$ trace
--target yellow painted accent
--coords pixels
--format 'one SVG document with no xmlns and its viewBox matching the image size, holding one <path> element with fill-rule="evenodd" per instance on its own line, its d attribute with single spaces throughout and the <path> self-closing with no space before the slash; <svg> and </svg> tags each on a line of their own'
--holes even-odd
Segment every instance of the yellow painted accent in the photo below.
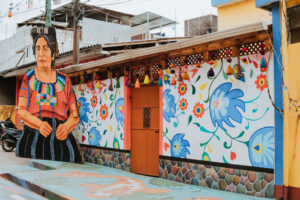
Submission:
<svg viewBox="0 0 300 200">
<path fill-rule="evenodd" d="M 200 100 L 203 100 L 203 96 L 200 92 L 199 94 Z"/>
<path fill-rule="evenodd" d="M 204 156 L 204 161 L 209 161 L 209 159 L 207 155 Z"/>
<path fill-rule="evenodd" d="M 248 60 L 245 62 L 244 63 L 241 58 L 241 61 L 241 62 L 247 65 L 249 63 Z"/>
<path fill-rule="evenodd" d="M 107 96 L 108 95 L 104 94 L 105 100 L 107 100 Z"/>
<path fill-rule="evenodd" d="M 283 75 L 284 80 L 283 97 L 283 105 L 284 113 L 283 118 L 284 122 L 283 151 L 283 185 L 293 187 L 300 188 L 300 176 L 298 172 L 300 165 L 300 147 L 299 143 L 300 139 L 300 112 L 296 108 L 300 106 L 300 81 L 298 75 L 300 74 L 299 61 L 300 43 L 288 44 L 287 35 L 287 27 L 283 13 L 286 9 L 285 1 L 283 1 L 283 4 L 280 4 L 281 17 L 282 51 L 282 60 L 284 68 Z M 290 105 L 289 97 L 294 100 L 299 101 L 294 107 L 291 103 Z"/>
<path fill-rule="evenodd" d="M 148 75 L 146 73 L 145 79 L 144 77 L 144 82 L 142 83 L 146 84 L 150 84 L 150 80 Z"/>
<path fill-rule="evenodd" d="M 212 150 L 209 145 L 207 146 L 210 153 L 212 153 Z"/>
<path fill-rule="evenodd" d="M 218 61 L 215 61 L 213 67 L 214 70 L 218 65 Z"/>
<path fill-rule="evenodd" d="M 254 151 L 259 154 L 261 154 L 262 150 L 261 144 L 257 144 L 257 145 L 253 147 Z M 254 147 L 259 146 L 259 150 L 254 149 L 256 148 Z"/>
<path fill-rule="evenodd" d="M 293 122 L 291 117 L 287 116 L 290 115 L 290 116 L 294 115 L 296 119 L 297 118 L 297 114 L 293 112 L 289 112 L 289 100 L 287 90 L 286 91 L 283 87 L 283 108 L 286 112 L 283 117 L 283 171 L 283 185 L 288 186 L 289 186 L 289 174 L 291 170 L 289 169 L 290 167 L 290 158 L 291 160 L 290 154 L 292 150 L 292 148 L 288 148 L 290 144 L 290 141 L 294 140 L 295 136 L 296 130 L 295 130 L 297 122 Z M 288 59 L 287 54 L 287 36 L 286 31 L 287 33 L 285 21 L 283 18 L 283 15 L 281 14 L 281 26 L 282 32 L 281 30 L 282 38 L 282 58 L 283 66 L 286 66 L 288 62 L 287 59 Z M 289 87 L 289 82 L 288 77 L 289 67 L 285 67 L 285 69 L 283 73 L 283 78 L 285 83 L 285 87 Z M 281 10 L 279 11 L 282 11 L 282 7 L 280 6 Z M 294 137 L 290 139 L 289 137 Z M 276 58 L 276 55 L 273 57 Z M 288 120 L 291 118 L 291 121 Z M 290 125 L 291 123 L 291 127 L 289 127 Z M 287 89 L 290 90 L 289 88 Z"/>
<path fill-rule="evenodd" d="M 177 150 L 178 150 L 178 145 L 176 144 L 174 144 L 174 149 Z"/>
<path fill-rule="evenodd" d="M 114 131 L 113 130 L 113 128 L 110 124 L 109 127 L 110 132 Z"/>
<path fill-rule="evenodd" d="M 122 106 L 124 105 L 120 105 L 118 108 L 120 112 L 123 112 L 124 107 Z"/>
<path fill-rule="evenodd" d="M 114 144 L 115 148 L 117 148 L 118 150 L 119 147 L 117 142 L 115 142 L 115 146 Z"/>
<path fill-rule="evenodd" d="M 120 89 L 118 89 L 118 93 L 120 96 Z"/>
<path fill-rule="evenodd" d="M 15 106 L 0 106 L 0 121 L 4 121 L 8 118 L 10 117 L 11 121 L 15 124 L 13 125 L 16 125 L 15 118 Z"/>
<path fill-rule="evenodd" d="M 300 188 L 300 176 L 299 174 L 300 162 L 300 111 L 296 110 L 292 105 L 290 109 L 287 93 L 285 90 L 284 101 L 284 109 L 286 113 L 284 116 L 284 172 L 284 185 L 289 186 Z M 287 62 L 284 75 L 288 89 L 289 94 L 291 98 L 300 101 L 300 85 L 299 75 L 300 73 L 299 62 L 300 42 L 295 44 L 287 45 L 287 54 L 283 54 L 288 58 L 282 62 Z M 299 102 L 297 106 L 300 107 L 300 102 Z M 283 50 L 286 49 L 283 45 Z"/>
<path fill-rule="evenodd" d="M 247 0 L 218 8 L 218 31 L 235 28 L 240 26 L 244 26 L 248 24 L 251 24 L 264 21 L 272 21 L 272 18 L 269 12 L 259 8 L 256 8 L 255 4 L 255 0 Z"/>
<path fill-rule="evenodd" d="M 203 90 L 207 87 L 208 83 L 205 83 L 200 86 L 200 90 Z"/>
<path fill-rule="evenodd" d="M 265 81 L 267 81 L 263 78 L 261 78 L 258 82 L 259 86 L 264 86 L 265 85 Z"/>
<path fill-rule="evenodd" d="M 101 87 L 100 81 L 97 81 L 96 86 L 96 88 L 100 89 Z"/>
<path fill-rule="evenodd" d="M 230 80 L 233 84 L 234 82 L 234 81 L 232 77 L 230 75 Z"/>
</svg>

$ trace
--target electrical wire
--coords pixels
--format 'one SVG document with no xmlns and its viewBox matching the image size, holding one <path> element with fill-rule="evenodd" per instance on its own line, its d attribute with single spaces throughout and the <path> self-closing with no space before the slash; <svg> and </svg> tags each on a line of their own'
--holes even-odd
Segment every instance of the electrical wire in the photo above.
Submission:
<svg viewBox="0 0 300 200">
<path fill-rule="evenodd" d="M 15 15 L 26 13 L 34 11 L 32 10 L 36 10 L 41 9 L 46 7 L 44 6 L 41 6 L 34 8 L 30 10 L 20 11 L 22 12 L 16 12 L 12 14 Z M 0 17 L 0 21 L 3 17 L 4 18 L 8 15 L 3 15 L 1 16 Z M 71 0 L 65 0 L 61 2 L 64 3 L 65 3 L 69 1 L 71 2 Z M 26 0 L 22 0 L 20 1 L 24 1 Z"/>
<path fill-rule="evenodd" d="M 286 5 L 286 0 L 280 0 L 282 9 L 282 13 L 285 21 L 285 25 L 288 31 L 287 32 L 287 41 L 289 41 L 290 35 L 291 30 L 290 32 L 289 22 L 286 12 L 287 12 Z M 283 9 L 284 8 L 286 9 Z"/>
<path fill-rule="evenodd" d="M 125 1 L 115 1 L 115 3 L 111 3 L 103 4 L 99 5 L 89 4 L 93 10 L 101 11 L 101 10 L 105 10 L 105 8 L 101 8 L 101 6 L 110 6 L 122 4 L 124 4 L 134 1 L 132 0 L 127 0 Z M 36 10 L 44 8 L 46 6 L 40 6 L 35 8 L 34 8 L 30 10 L 20 11 L 22 12 L 17 12 L 13 13 L 13 15 L 24 14 L 24 13 L 33 12 L 31 11 Z M 0 20 L 6 17 L 8 12 L 5 12 L 7 13 L 1 16 L 0 15 Z M 120 19 L 120 17 L 113 15 L 109 13 L 108 14 L 108 15 L 115 18 Z M 61 2 L 64 3 L 65 3 L 69 1 L 71 4 L 72 0 L 65 0 Z M 86 3 L 91 2 L 88 0 L 83 1 L 85 2 L 80 2 L 82 3 Z M 22 0 L 17 4 L 19 5 L 20 3 L 25 1 L 26 0 Z M 92 7 L 92 6 L 98 7 L 100 8 L 96 8 L 98 9 Z M 101 12 L 105 13 L 103 11 Z"/>
<path fill-rule="evenodd" d="M 289 102 L 289 110 L 292 110 L 293 107 L 297 113 L 298 112 L 300 108 L 300 101 L 298 100 L 293 99 L 290 95 L 288 87 L 286 84 L 284 77 L 285 76 L 282 76 L 282 88 L 287 91 L 287 94 Z M 281 70 L 283 75 L 284 73 L 285 73 L 285 69 L 283 64 L 280 62 L 279 57 L 282 56 L 282 49 L 279 56 L 276 52 L 277 51 L 273 51 L 274 54 L 277 60 L 278 65 L 280 72 Z M 272 50 L 274 50 L 274 47 L 270 36 L 268 32 L 266 31 L 267 34 L 271 45 L 272 46 Z M 281 109 L 280 109 L 280 113 L 283 114 L 283 110 Z M 279 108 L 275 107 L 278 111 Z M 272 102 L 273 104 L 273 99 Z M 275 104 L 273 105 L 275 106 Z"/>
</svg>

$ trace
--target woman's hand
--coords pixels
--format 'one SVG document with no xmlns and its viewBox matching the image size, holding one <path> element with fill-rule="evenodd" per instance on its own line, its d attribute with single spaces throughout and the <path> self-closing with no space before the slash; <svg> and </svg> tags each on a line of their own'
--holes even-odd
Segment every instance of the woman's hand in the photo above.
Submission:
<svg viewBox="0 0 300 200">
<path fill-rule="evenodd" d="M 39 128 L 39 132 L 45 137 L 49 137 L 47 136 L 52 132 L 52 128 L 48 123 L 43 121 L 42 123 L 41 121 L 41 124 Z"/>
<path fill-rule="evenodd" d="M 68 127 L 64 124 L 59 124 L 59 126 L 57 128 L 56 134 L 56 138 L 59 140 L 65 140 L 67 138 L 68 134 Z"/>
</svg>

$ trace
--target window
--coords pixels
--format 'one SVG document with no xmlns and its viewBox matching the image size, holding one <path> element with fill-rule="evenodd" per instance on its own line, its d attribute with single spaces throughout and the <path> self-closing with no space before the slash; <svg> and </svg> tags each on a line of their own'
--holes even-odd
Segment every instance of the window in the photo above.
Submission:
<svg viewBox="0 0 300 200">
<path fill-rule="evenodd" d="M 300 7 L 299 5 L 294 7 L 288 8 L 288 10 L 287 11 L 289 23 L 290 33 L 290 42 L 291 44 L 295 43 L 299 43 L 300 41 Z"/>
<path fill-rule="evenodd" d="M 150 109 L 151 108 L 148 107 L 144 108 L 144 128 L 150 128 Z"/>
</svg>

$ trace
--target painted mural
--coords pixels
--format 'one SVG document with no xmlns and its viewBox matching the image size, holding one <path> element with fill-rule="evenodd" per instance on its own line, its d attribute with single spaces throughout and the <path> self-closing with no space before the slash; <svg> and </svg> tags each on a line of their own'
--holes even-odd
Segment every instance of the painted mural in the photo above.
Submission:
<svg viewBox="0 0 300 200">
<path fill-rule="evenodd" d="M 270 96 L 273 100 L 274 89 L 273 68 L 273 57 L 268 52 L 263 56 L 258 54 L 240 57 L 241 72 L 244 76 L 239 79 L 235 78 L 238 71 L 237 58 L 232 58 L 231 63 L 225 59 L 207 62 L 199 66 L 194 65 L 182 66 L 181 70 L 185 77 L 184 82 L 177 81 L 176 85 L 169 84 L 173 81 L 178 79 L 179 68 L 175 69 L 175 73 L 171 73 L 170 69 L 164 70 L 163 77 L 164 84 L 163 89 L 163 155 L 168 156 L 200 160 L 234 164 L 267 168 L 274 168 L 274 108 L 271 103 Z M 232 75 L 229 75 L 228 68 L 232 70 Z M 269 85 L 270 97 L 268 91 L 268 81 Z"/>
<path fill-rule="evenodd" d="M 32 49 L 35 56 L 37 65 L 32 69 L 28 70 L 23 77 L 18 96 L 18 115 L 24 123 L 21 136 L 16 146 L 16 156 L 28 158 L 61 161 L 68 162 L 83 163 L 83 157 L 77 142 L 72 134 L 72 130 L 76 127 L 79 122 L 79 115 L 76 103 L 76 98 L 72 88 L 71 82 L 68 76 L 54 69 L 55 58 L 58 53 L 56 33 L 55 27 L 33 27 L 30 32 L 33 44 Z"/>
<path fill-rule="evenodd" d="M 80 116 L 80 120 L 79 124 L 74 131 L 75 136 L 81 144 L 85 144 L 94 146 L 98 146 L 117 149 L 124 149 L 124 77 L 121 77 L 118 84 L 116 79 L 112 79 L 113 91 L 109 90 L 110 79 L 99 81 L 90 81 L 86 83 L 73 86 L 77 99 Z M 120 85 L 117 89 L 116 85 Z"/>
<path fill-rule="evenodd" d="M 11 119 L 11 120 L 15 125 L 15 106 L 0 106 L 0 121 L 4 121 L 9 118 Z"/>
</svg>

